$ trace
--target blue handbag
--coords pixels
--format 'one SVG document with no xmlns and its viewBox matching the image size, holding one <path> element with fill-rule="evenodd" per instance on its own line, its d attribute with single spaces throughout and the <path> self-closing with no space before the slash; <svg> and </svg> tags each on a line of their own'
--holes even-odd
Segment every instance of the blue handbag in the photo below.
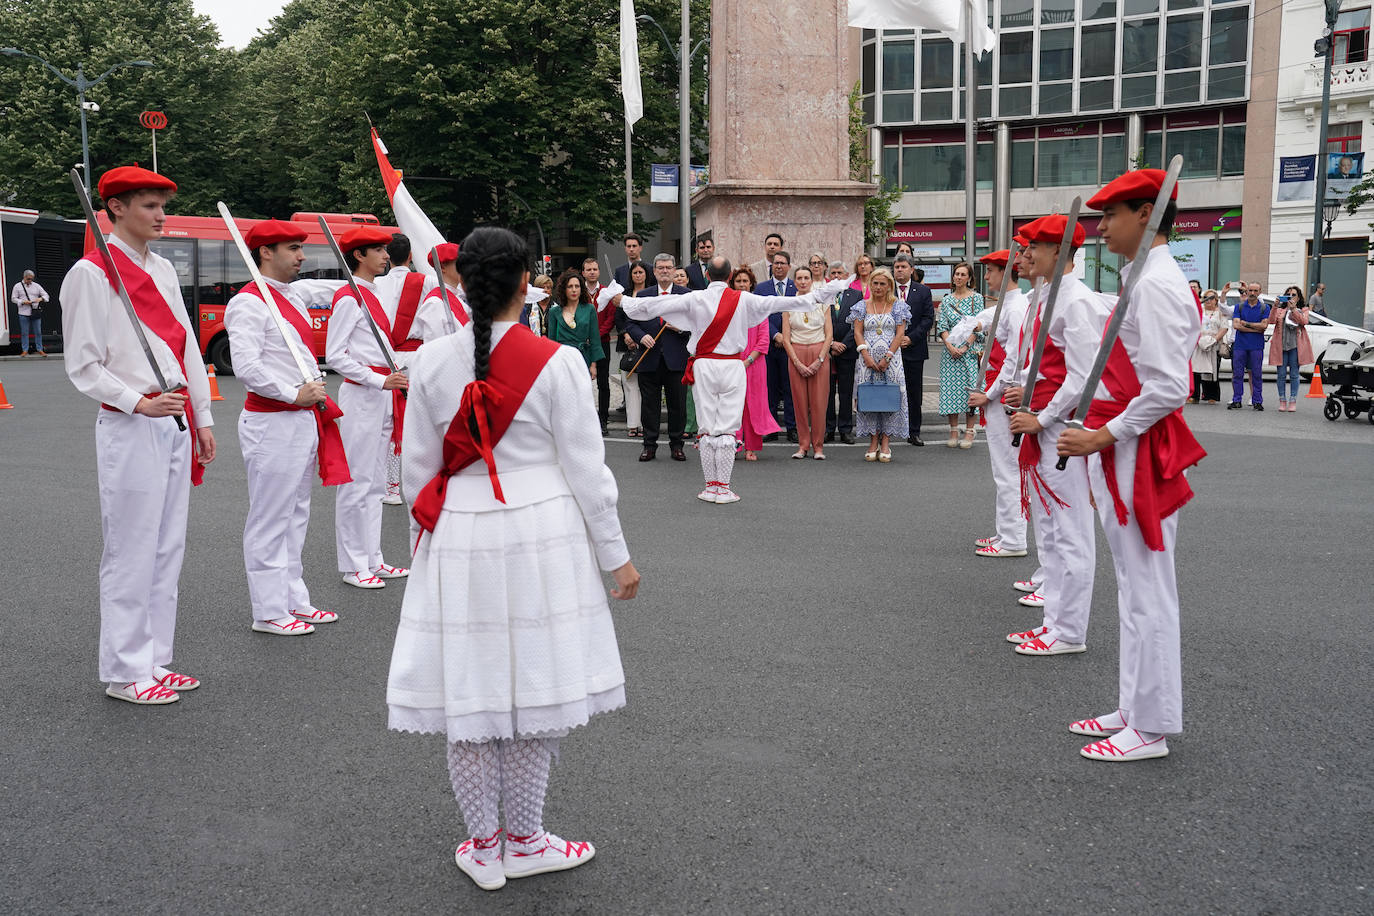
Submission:
<svg viewBox="0 0 1374 916">
<path fill-rule="evenodd" d="M 877 381 L 863 382 L 856 386 L 856 410 L 865 413 L 883 413 L 896 412 L 900 409 L 901 389 L 899 385 L 893 383 Z"/>
</svg>

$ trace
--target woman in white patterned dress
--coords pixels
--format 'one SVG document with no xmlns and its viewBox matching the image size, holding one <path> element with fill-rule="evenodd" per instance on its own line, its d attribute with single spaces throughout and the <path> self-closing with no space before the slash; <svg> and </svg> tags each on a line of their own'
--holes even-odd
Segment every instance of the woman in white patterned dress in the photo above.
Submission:
<svg viewBox="0 0 1374 916">
<path fill-rule="evenodd" d="M 900 395 L 899 410 L 888 412 L 855 412 L 855 434 L 870 436 L 869 448 L 864 457 L 866 461 L 891 462 L 890 438 L 907 438 L 909 419 L 903 365 L 898 353 L 912 314 L 907 302 L 894 300 L 895 281 L 886 267 L 877 267 L 868 275 L 870 297 L 855 304 L 848 317 L 855 327 L 855 339 L 864 341 L 857 346 L 859 359 L 856 369 L 855 390 L 865 383 L 877 381 L 896 385 Z"/>
</svg>

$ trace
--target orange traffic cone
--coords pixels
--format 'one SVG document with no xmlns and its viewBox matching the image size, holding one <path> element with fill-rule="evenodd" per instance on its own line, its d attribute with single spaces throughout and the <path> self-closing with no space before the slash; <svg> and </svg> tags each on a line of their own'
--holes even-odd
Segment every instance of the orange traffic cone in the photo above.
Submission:
<svg viewBox="0 0 1374 916">
<path fill-rule="evenodd" d="M 1320 365 L 1314 366 L 1314 368 L 1308 392 L 1304 397 L 1310 399 L 1314 398 L 1326 400 L 1322 384 Z"/>
<path fill-rule="evenodd" d="M 207 364 L 206 367 L 211 395 L 210 399 L 212 402 L 225 400 L 220 393 L 217 382 L 215 370 L 213 364 Z"/>
<path fill-rule="evenodd" d="M 14 405 L 9 402 L 5 392 L 2 380 L 0 380 L 0 409 L 13 409 Z"/>
</svg>

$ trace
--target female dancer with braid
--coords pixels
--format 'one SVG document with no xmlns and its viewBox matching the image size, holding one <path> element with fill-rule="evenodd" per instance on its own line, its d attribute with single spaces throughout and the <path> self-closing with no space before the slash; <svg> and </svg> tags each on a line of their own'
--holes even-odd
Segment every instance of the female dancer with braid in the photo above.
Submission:
<svg viewBox="0 0 1374 916">
<path fill-rule="evenodd" d="M 623 672 L 600 569 L 613 572 L 615 598 L 633 599 L 641 580 L 627 552 L 617 513 L 617 488 L 605 458 L 586 364 L 577 351 L 538 337 L 518 322 L 528 280 L 526 245 L 507 229 L 478 228 L 461 243 L 458 266 L 472 314 L 472 323 L 421 348 L 411 366 L 410 400 L 402 451 L 404 492 L 417 494 L 412 511 L 416 545 L 411 582 L 403 602 L 388 684 L 389 726 L 398 730 L 447 734 L 449 774 L 470 835 L 456 850 L 456 863 L 481 889 L 496 890 L 509 879 L 575 867 L 593 858 L 591 843 L 565 841 L 543 829 L 542 812 L 550 765 L 559 739 L 594 715 L 624 705 Z"/>
</svg>

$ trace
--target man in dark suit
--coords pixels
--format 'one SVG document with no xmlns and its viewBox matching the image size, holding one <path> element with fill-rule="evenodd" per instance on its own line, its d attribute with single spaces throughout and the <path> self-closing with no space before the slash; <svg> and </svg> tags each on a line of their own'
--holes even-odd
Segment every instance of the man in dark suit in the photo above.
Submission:
<svg viewBox="0 0 1374 916">
<path fill-rule="evenodd" d="M 920 436 L 924 362 L 928 357 L 927 337 L 935 319 L 931 290 L 914 277 L 914 266 L 909 255 L 901 254 L 894 259 L 893 270 L 897 298 L 906 300 L 911 309 L 912 315 L 901 350 L 909 410 L 909 444 L 923 447 L 924 443 Z"/>
<path fill-rule="evenodd" d="M 833 340 L 831 345 L 832 371 L 827 409 L 827 427 L 826 442 L 833 442 L 837 434 L 842 443 L 853 444 L 853 415 L 854 383 L 857 354 L 853 323 L 849 318 L 853 306 L 863 298 L 860 290 L 845 289 L 831 306 Z M 830 264 L 826 273 L 826 280 L 845 279 L 849 274 L 849 267 L 838 261 Z"/>
<path fill-rule="evenodd" d="M 684 436 L 686 421 L 686 391 L 682 378 L 689 356 L 687 345 L 690 333 L 672 328 L 657 318 L 645 321 L 637 321 L 626 318 L 623 329 L 647 349 L 635 373 L 641 394 L 641 417 L 643 425 L 643 449 L 638 460 L 649 461 L 655 459 L 660 426 L 661 401 L 666 399 L 668 411 L 667 427 L 671 457 L 674 461 L 685 461 Z M 687 287 L 671 283 L 676 261 L 667 253 L 657 255 L 654 261 L 655 284 L 641 291 L 639 297 L 688 293 Z"/>
<path fill-rule="evenodd" d="M 623 239 L 627 262 L 614 270 L 614 280 L 627 290 L 631 288 L 629 277 L 630 265 L 641 258 L 642 252 L 643 240 L 641 236 L 633 232 L 625 234 Z"/>
<path fill-rule="evenodd" d="M 705 266 L 714 255 L 714 243 L 709 233 L 704 233 L 697 238 L 696 245 L 696 258 L 690 263 L 686 269 L 689 280 L 689 287 L 693 290 L 705 289 L 709 283 L 706 274 Z"/>
<path fill-rule="evenodd" d="M 791 396 L 787 354 L 782 345 L 782 324 L 785 314 L 778 312 L 769 316 L 770 345 L 766 359 L 769 403 L 771 411 L 777 416 L 778 402 L 782 401 L 782 422 L 789 442 L 797 442 L 794 408 Z M 762 296 L 796 296 L 796 286 L 790 278 L 790 254 L 784 250 L 779 250 L 772 255 L 771 277 L 758 284 L 753 293 Z"/>
</svg>

